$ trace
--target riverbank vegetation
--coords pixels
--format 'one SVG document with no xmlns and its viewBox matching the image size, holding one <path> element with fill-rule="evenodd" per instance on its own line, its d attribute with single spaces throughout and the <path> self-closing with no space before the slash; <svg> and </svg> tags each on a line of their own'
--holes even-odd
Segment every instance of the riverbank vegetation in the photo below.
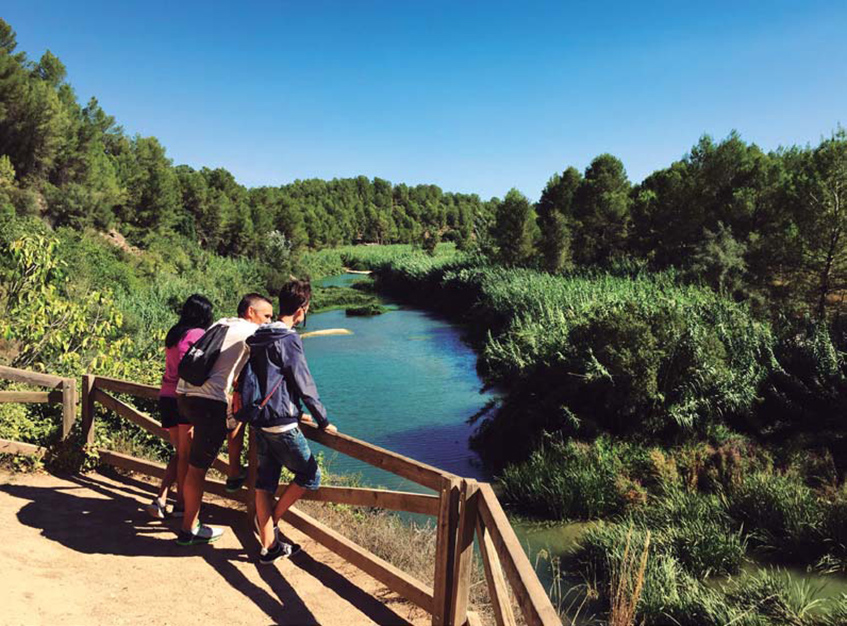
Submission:
<svg viewBox="0 0 847 626">
<path fill-rule="evenodd" d="M 496 408 L 480 416 L 473 443 L 501 483 L 504 500 L 523 515 L 552 520 L 594 520 L 578 551 L 563 563 L 564 575 L 583 584 L 601 616 L 633 610 L 636 624 L 841 624 L 847 614 L 845 599 L 820 601 L 802 583 L 774 570 L 745 575 L 752 561 L 843 574 L 847 569 L 847 446 L 844 417 L 847 406 L 847 335 L 843 317 L 847 278 L 847 133 L 840 128 L 816 144 L 765 151 L 734 132 L 720 142 L 704 135 L 684 157 L 633 185 L 617 157 L 600 154 L 583 171 L 571 166 L 553 175 L 536 203 L 512 189 L 502 200 L 362 177 L 246 189 L 227 170 L 173 165 L 155 137 L 128 136 L 92 97 L 83 107 L 65 78 L 65 67 L 48 51 L 36 62 L 16 50 L 14 31 L 0 21 L 0 363 L 77 377 L 87 371 L 156 384 L 161 376 L 163 338 L 178 305 L 192 292 L 209 296 L 218 316 L 229 315 L 245 291 L 272 292 L 290 276 L 331 276 L 348 268 L 374 271 L 375 282 L 359 288 L 316 288 L 313 310 L 376 308 L 375 290 L 465 322 L 485 383 L 500 392 Z M 1 405 L 0 437 L 48 445 L 57 440 L 59 411 L 49 406 Z M 105 413 L 97 419 L 97 441 L 163 459 L 167 447 L 139 430 L 122 428 Z M 630 608 L 612 589 L 628 589 L 634 604 Z M 643 580 L 622 584 L 624 570 Z M 631 555 L 647 553 L 644 568 Z"/>
</svg>

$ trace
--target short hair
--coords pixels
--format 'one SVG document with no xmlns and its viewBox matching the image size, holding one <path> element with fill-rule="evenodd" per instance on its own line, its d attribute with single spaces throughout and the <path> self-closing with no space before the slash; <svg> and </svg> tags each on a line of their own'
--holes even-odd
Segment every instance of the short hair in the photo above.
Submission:
<svg viewBox="0 0 847 626">
<path fill-rule="evenodd" d="M 293 315 L 299 308 L 304 306 L 311 300 L 311 285 L 309 281 L 294 279 L 285 284 L 281 289 L 279 293 L 279 314 L 283 316 Z"/>
<path fill-rule="evenodd" d="M 263 301 L 271 305 L 272 307 L 272 302 L 267 297 L 255 292 L 244 295 L 237 308 L 237 313 L 238 317 L 243 318 L 246 316 L 248 310 L 251 306 L 255 306 L 258 302 Z"/>
</svg>

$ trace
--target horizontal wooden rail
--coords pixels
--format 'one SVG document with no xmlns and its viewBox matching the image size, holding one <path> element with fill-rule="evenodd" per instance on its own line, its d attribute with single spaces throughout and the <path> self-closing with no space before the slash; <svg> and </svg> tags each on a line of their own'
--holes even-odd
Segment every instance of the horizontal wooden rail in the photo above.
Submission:
<svg viewBox="0 0 847 626">
<path fill-rule="evenodd" d="M 315 491 L 306 491 L 300 498 L 304 500 L 359 506 L 374 507 L 397 511 L 416 513 L 433 516 L 437 516 L 439 511 L 439 498 L 435 496 L 406 492 L 364 488 L 357 488 L 333 486 L 323 486 Z M 285 486 L 281 486 L 277 495 L 280 495 Z"/>
<path fill-rule="evenodd" d="M 59 390 L 43 391 L 38 392 L 32 391 L 0 391 L 0 403 L 63 403 L 63 392 Z"/>
<path fill-rule="evenodd" d="M 455 476 L 439 469 L 341 433 L 328 433 L 318 428 L 311 421 L 302 420 L 301 429 L 306 437 L 332 449 L 437 491 L 441 490 L 441 483 L 444 476 L 454 477 Z"/>
<path fill-rule="evenodd" d="M 490 484 L 480 483 L 480 498 L 478 502 L 478 512 L 506 573 L 525 620 L 529 626 L 561 626 L 561 622 L 520 543 Z"/>
<path fill-rule="evenodd" d="M 167 441 L 169 437 L 167 430 L 161 427 L 160 423 L 137 409 L 106 393 L 95 386 L 95 387 L 91 393 L 93 400 L 114 411 L 123 417 L 151 433 Z M 226 460 L 220 457 L 216 457 L 211 466 L 223 474 L 227 474 L 228 470 L 228 464 Z M 102 379 L 98 378 L 95 382 L 95 385 Z"/>
<path fill-rule="evenodd" d="M 288 523 L 385 585 L 391 590 L 429 612 L 433 611 L 433 593 L 432 589 L 384 560 L 368 551 L 306 514 L 292 507 L 282 517 Z"/>
<path fill-rule="evenodd" d="M 60 386 L 69 379 L 53 375 L 25 370 L 4 366 L 0 366 L 0 379 L 51 388 L 55 388 Z"/>
<path fill-rule="evenodd" d="M 27 443 L 8 440 L 4 439 L 0 439 L 0 453 L 7 454 L 21 454 L 29 456 L 34 456 L 39 458 L 43 457 L 47 449 L 37 445 Z"/>
<path fill-rule="evenodd" d="M 92 393 L 94 401 L 115 412 L 121 416 L 151 433 L 164 439 L 168 440 L 169 435 L 166 429 L 162 428 L 160 424 L 144 413 L 116 398 L 106 393 L 96 386 Z"/>
<path fill-rule="evenodd" d="M 167 466 L 162 464 L 105 449 L 98 450 L 101 461 L 123 469 L 148 475 L 157 478 L 163 478 Z M 205 482 L 205 491 L 224 498 L 244 503 L 247 498 L 247 491 L 241 490 L 233 493 L 226 491 L 226 482 L 206 477 Z"/>
<path fill-rule="evenodd" d="M 76 418 L 76 405 L 77 401 L 76 382 L 74 378 L 62 377 L 4 366 L 0 366 L 0 380 L 4 380 L 49 388 L 55 390 L 51 392 L 36 392 L 12 390 L 0 392 L 0 403 L 6 402 L 37 403 L 62 403 L 62 439 L 67 440 Z"/>
<path fill-rule="evenodd" d="M 94 383 L 95 387 L 103 390 L 126 394 L 151 400 L 157 400 L 159 396 L 160 387 L 105 377 L 96 376 Z"/>
</svg>

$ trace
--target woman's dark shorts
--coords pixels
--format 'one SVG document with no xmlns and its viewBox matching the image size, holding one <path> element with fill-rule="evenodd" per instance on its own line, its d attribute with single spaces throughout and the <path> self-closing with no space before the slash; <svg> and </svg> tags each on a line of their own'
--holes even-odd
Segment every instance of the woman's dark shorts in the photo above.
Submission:
<svg viewBox="0 0 847 626">
<path fill-rule="evenodd" d="M 158 408 L 161 421 L 162 427 L 166 429 L 174 428 L 180 424 L 190 425 L 190 421 L 179 413 L 177 401 L 176 397 L 160 396 L 158 402 Z"/>
<path fill-rule="evenodd" d="M 178 396 L 178 402 L 181 414 L 189 419 L 194 428 L 194 433 L 192 441 L 189 462 L 192 466 L 208 470 L 213 463 L 227 435 L 226 419 L 227 411 L 227 403 L 194 396 Z"/>
<path fill-rule="evenodd" d="M 298 427 L 283 433 L 270 433 L 257 428 L 253 432 L 257 434 L 258 454 L 258 467 L 255 488 L 272 493 L 276 491 L 283 466 L 294 473 L 294 483 L 308 490 L 316 490 L 320 487 L 321 475 L 319 467 L 306 439 Z"/>
</svg>

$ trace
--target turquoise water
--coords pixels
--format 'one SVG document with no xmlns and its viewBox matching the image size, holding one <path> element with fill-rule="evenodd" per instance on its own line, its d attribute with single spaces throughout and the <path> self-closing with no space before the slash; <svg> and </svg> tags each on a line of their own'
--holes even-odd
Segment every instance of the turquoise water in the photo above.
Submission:
<svg viewBox="0 0 847 626">
<path fill-rule="evenodd" d="M 476 454 L 468 448 L 468 439 L 474 429 L 466 420 L 479 411 L 492 396 L 480 392 L 482 384 L 475 370 L 476 354 L 462 341 L 459 329 L 445 320 L 419 310 L 398 308 L 382 315 L 371 317 L 347 317 L 342 309 L 308 316 L 306 331 L 345 327 L 352 335 L 317 337 L 304 339 L 306 355 L 330 419 L 344 433 L 459 475 L 488 480 Z M 393 475 L 324 448 L 332 472 L 358 473 L 366 484 L 408 489 L 413 486 Z M 325 280 L 323 284 L 343 285 L 363 277 L 356 274 Z"/>
</svg>

